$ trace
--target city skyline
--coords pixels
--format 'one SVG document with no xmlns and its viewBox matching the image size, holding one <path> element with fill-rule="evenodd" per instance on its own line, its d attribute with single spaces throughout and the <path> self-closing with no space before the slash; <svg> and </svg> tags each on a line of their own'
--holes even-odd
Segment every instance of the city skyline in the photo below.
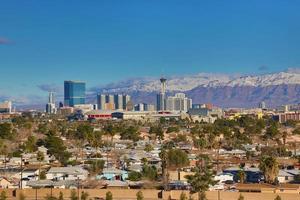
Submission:
<svg viewBox="0 0 300 200">
<path fill-rule="evenodd" d="M 178 1 L 151 2 L 147 1 L 118 1 L 85 3 L 79 2 L 68 3 L 59 1 L 44 2 L 30 1 L 23 2 L 13 1 L 2 3 L 0 17 L 2 21 L 0 33 L 0 64 L 2 73 L 7 75 L 2 78 L 0 89 L 1 99 L 12 97 L 24 102 L 34 99 L 45 99 L 46 91 L 53 90 L 62 90 L 61 83 L 66 79 L 87 81 L 89 87 L 111 83 L 136 77 L 158 77 L 162 74 L 169 76 L 176 76 L 184 74 L 194 74 L 202 72 L 236 74 L 257 74 L 281 71 L 289 67 L 295 67 L 299 66 L 300 61 L 297 55 L 299 51 L 298 26 L 299 13 L 296 9 L 300 3 L 293 1 L 258 1 L 246 2 L 236 1 L 216 2 L 192 1 L 185 3 Z"/>
</svg>

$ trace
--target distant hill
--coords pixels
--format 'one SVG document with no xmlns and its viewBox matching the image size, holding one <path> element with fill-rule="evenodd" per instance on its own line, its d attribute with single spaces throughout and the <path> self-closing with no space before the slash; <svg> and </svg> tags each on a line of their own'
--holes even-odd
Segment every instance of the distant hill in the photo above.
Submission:
<svg viewBox="0 0 300 200">
<path fill-rule="evenodd" d="M 187 95 L 192 98 L 194 103 L 205 103 L 209 102 L 222 107 L 256 107 L 260 101 L 265 101 L 267 105 L 272 107 L 284 104 L 291 104 L 300 103 L 300 71 L 291 69 L 284 72 L 260 75 L 248 76 L 243 76 L 220 74 L 212 74 L 202 73 L 194 75 L 181 76 L 177 77 L 167 77 L 167 91 L 169 94 L 173 94 L 177 92 L 183 92 Z M 156 94 L 160 88 L 160 83 L 158 79 L 150 78 L 138 79 L 132 79 L 96 88 L 91 89 L 94 95 L 99 92 L 106 93 L 123 93 L 130 94 L 135 102 L 155 103 Z"/>
</svg>

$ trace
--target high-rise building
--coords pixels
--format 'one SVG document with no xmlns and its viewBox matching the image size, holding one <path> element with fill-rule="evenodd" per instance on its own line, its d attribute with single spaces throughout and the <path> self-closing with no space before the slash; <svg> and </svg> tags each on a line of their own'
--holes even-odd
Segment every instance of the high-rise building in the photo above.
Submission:
<svg viewBox="0 0 300 200">
<path fill-rule="evenodd" d="M 11 113 L 12 111 L 12 102 L 10 101 L 6 101 L 2 103 L 0 103 L 0 113 Z"/>
<path fill-rule="evenodd" d="M 266 109 L 266 103 L 263 101 L 259 103 L 259 108 L 264 109 Z"/>
<path fill-rule="evenodd" d="M 180 111 L 187 112 L 191 107 L 192 109 L 192 99 L 187 98 L 184 93 L 178 93 L 174 96 L 168 97 L 166 102 L 167 110 L 172 111 Z"/>
<path fill-rule="evenodd" d="M 137 103 L 134 107 L 134 110 L 137 111 L 145 111 L 145 104 L 141 103 L 138 104 Z"/>
<path fill-rule="evenodd" d="M 138 103 L 140 104 L 136 104 L 134 107 L 134 110 L 137 111 L 155 111 L 155 106 L 151 104 L 143 103 Z"/>
<path fill-rule="evenodd" d="M 86 86 L 85 82 L 77 81 L 65 81 L 64 84 L 64 102 L 65 106 L 69 106 L 72 107 L 75 105 L 85 104 L 85 94 Z"/>
<path fill-rule="evenodd" d="M 128 107 L 128 103 L 130 103 L 131 102 L 132 104 L 131 99 L 132 98 L 128 95 L 123 95 L 123 110 L 129 110 L 127 109 Z"/>
<path fill-rule="evenodd" d="M 98 94 L 97 97 L 97 102 L 99 111 L 100 110 L 105 110 L 106 99 L 106 95 L 102 94 Z"/>
<path fill-rule="evenodd" d="M 98 109 L 103 110 L 126 110 L 126 107 L 128 103 L 130 100 L 130 96 L 128 95 L 114 94 L 116 95 L 106 94 L 99 94 L 98 93 L 97 98 Z"/>
<path fill-rule="evenodd" d="M 166 83 L 167 79 L 163 77 L 160 79 L 161 85 L 161 90 L 159 94 L 157 94 L 157 109 L 158 111 L 162 111 L 166 110 Z"/>
<path fill-rule="evenodd" d="M 54 94 L 53 92 L 49 92 L 48 103 L 46 105 L 46 112 L 49 114 L 55 114 L 56 112 L 56 108 Z"/>
<path fill-rule="evenodd" d="M 53 92 L 49 92 L 48 103 L 55 104 L 54 93 Z"/>
<path fill-rule="evenodd" d="M 124 109 L 123 106 L 123 95 L 119 94 L 115 94 L 117 95 L 114 95 L 114 99 L 115 109 L 118 110 L 123 110 Z"/>
</svg>

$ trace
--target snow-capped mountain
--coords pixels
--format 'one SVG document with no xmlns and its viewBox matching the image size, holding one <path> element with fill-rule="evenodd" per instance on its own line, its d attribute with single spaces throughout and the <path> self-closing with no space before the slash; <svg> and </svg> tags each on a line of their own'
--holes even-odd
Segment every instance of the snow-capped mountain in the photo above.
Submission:
<svg viewBox="0 0 300 200">
<path fill-rule="evenodd" d="M 286 84 L 286 85 L 293 84 L 300 84 L 300 73 L 285 71 L 287 72 L 282 72 L 270 74 L 250 76 L 243 76 L 220 74 L 216 74 L 200 73 L 196 75 L 192 75 L 172 77 L 167 77 L 167 91 L 171 92 L 174 91 L 180 91 L 185 92 L 193 89 L 197 87 L 222 87 L 229 86 L 227 87 L 245 86 L 262 87 L 279 85 Z M 154 92 L 160 90 L 160 85 L 159 78 L 139 78 L 137 79 L 133 79 L 122 81 L 118 83 L 110 84 L 103 87 L 99 88 L 99 91 L 110 93 L 123 92 L 132 92 L 136 91 L 145 92 Z"/>
<path fill-rule="evenodd" d="M 300 73 L 280 72 L 281 73 L 270 74 L 258 76 L 250 76 L 240 77 L 236 79 L 232 80 L 225 84 L 227 86 L 235 87 L 236 86 L 246 86 L 263 87 L 275 85 L 279 85 L 286 84 L 286 85 L 291 84 L 300 84 Z"/>
<path fill-rule="evenodd" d="M 261 75 L 245 76 L 222 74 L 201 73 L 194 75 L 167 77 L 167 91 L 170 95 L 176 92 L 183 92 L 193 99 L 193 103 L 202 103 L 211 102 L 219 106 L 228 107 L 251 107 L 256 106 L 259 102 L 264 101 L 270 106 L 274 106 L 293 103 L 300 103 L 300 71 L 297 69 L 289 69 L 289 70 L 282 72 Z M 139 78 L 127 80 L 111 84 L 101 87 L 92 88 L 92 93 L 123 93 L 130 94 L 135 102 L 155 103 L 155 95 L 160 89 L 160 84 L 159 77 L 155 78 L 151 78 Z"/>
</svg>

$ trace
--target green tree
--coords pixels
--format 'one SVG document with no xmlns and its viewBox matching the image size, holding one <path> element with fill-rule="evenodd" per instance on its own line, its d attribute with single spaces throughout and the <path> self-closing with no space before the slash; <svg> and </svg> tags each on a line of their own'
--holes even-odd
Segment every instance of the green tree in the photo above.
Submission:
<svg viewBox="0 0 300 200">
<path fill-rule="evenodd" d="M 159 155 L 159 156 L 161 160 L 162 174 L 164 190 L 167 190 L 169 180 L 168 182 L 168 155 L 167 148 L 163 147 Z"/>
<path fill-rule="evenodd" d="M 88 136 L 88 135 L 92 134 L 94 129 L 93 128 L 90 124 L 86 123 L 82 124 L 79 124 L 79 125 L 76 130 L 75 135 L 76 138 L 82 140 L 86 140 Z"/>
<path fill-rule="evenodd" d="M 283 131 L 281 134 L 283 143 L 283 147 L 287 146 L 286 145 L 286 141 L 288 134 L 286 131 Z"/>
<path fill-rule="evenodd" d="M 48 194 L 45 198 L 45 200 L 57 200 L 57 198 L 53 196 L 49 195 Z"/>
<path fill-rule="evenodd" d="M 111 141 L 113 144 L 113 139 L 115 135 L 117 132 L 116 126 L 115 128 L 110 122 L 109 124 L 105 125 L 103 129 L 105 133 L 105 135 L 107 135 L 111 137 Z"/>
<path fill-rule="evenodd" d="M 143 200 L 144 198 L 142 191 L 138 191 L 136 194 L 136 196 L 137 200 Z"/>
<path fill-rule="evenodd" d="M 79 199 L 84 200 L 88 200 L 89 194 L 86 192 L 82 191 L 81 194 L 81 198 Z"/>
<path fill-rule="evenodd" d="M 28 137 L 26 142 L 25 143 L 25 151 L 31 153 L 36 151 L 37 149 L 37 144 L 36 146 L 37 141 L 35 136 L 32 135 Z"/>
<path fill-rule="evenodd" d="M 109 190 L 106 194 L 105 200 L 113 200 L 113 196 L 111 192 Z"/>
<path fill-rule="evenodd" d="M 168 127 L 166 133 L 172 133 L 173 132 L 178 133 L 180 129 L 178 128 L 180 127 L 174 126 L 170 126 L 172 127 Z"/>
<path fill-rule="evenodd" d="M 298 127 L 296 128 L 291 132 L 295 135 L 300 135 L 300 127 Z"/>
<path fill-rule="evenodd" d="M 95 174 L 99 174 L 103 170 L 105 162 L 104 160 L 100 160 L 99 159 L 91 161 L 89 171 Z"/>
<path fill-rule="evenodd" d="M 244 196 L 241 194 L 240 193 L 238 200 L 244 200 Z"/>
<path fill-rule="evenodd" d="M 210 158 L 206 155 L 199 155 L 198 158 L 198 163 L 194 170 L 194 175 L 187 175 L 186 177 L 187 181 L 191 184 L 191 188 L 190 192 L 193 194 L 194 193 L 198 193 L 198 199 L 201 200 L 207 200 L 205 192 L 208 190 L 210 185 L 214 185 L 216 183 L 213 179 L 213 173 Z"/>
<path fill-rule="evenodd" d="M 60 190 L 58 200 L 64 200 L 64 197 L 62 192 Z"/>
<path fill-rule="evenodd" d="M 244 170 L 240 170 L 237 175 L 240 183 L 244 183 L 245 182 L 247 177 L 246 178 L 246 174 Z"/>
<path fill-rule="evenodd" d="M 193 140 L 193 142 L 194 146 L 200 150 L 204 149 L 207 145 L 207 142 L 205 138 L 203 137 L 198 138 L 194 137 Z"/>
<path fill-rule="evenodd" d="M 2 139 L 6 139 L 10 140 L 14 138 L 15 134 L 14 133 L 13 128 L 11 123 L 3 123 L 1 124 L 0 125 L 0 138 Z"/>
<path fill-rule="evenodd" d="M 129 126 L 129 127 L 122 130 L 120 134 L 122 140 L 131 140 L 135 142 L 139 140 L 140 138 L 140 132 L 139 132 L 137 127 L 133 126 Z"/>
<path fill-rule="evenodd" d="M 169 167 L 180 168 L 188 165 L 189 163 L 189 161 L 187 153 L 179 149 L 170 149 L 167 154 L 168 161 Z"/>
<path fill-rule="evenodd" d="M 294 127 L 292 128 L 296 127 L 297 123 L 295 120 L 292 120 L 291 119 L 287 120 L 284 124 L 284 126 L 290 127 Z"/>
<path fill-rule="evenodd" d="M 48 130 L 47 124 L 45 123 L 39 123 L 36 131 L 35 132 L 43 134 L 46 134 Z"/>
<path fill-rule="evenodd" d="M 8 153 L 8 149 L 7 145 L 6 145 L 1 142 L 0 144 L 1 146 L 0 147 L 0 151 L 1 155 L 4 155 L 4 168 L 6 168 L 6 165 Z"/>
<path fill-rule="evenodd" d="M 44 154 L 42 152 L 38 151 L 37 154 L 37 161 L 39 161 L 39 179 L 41 175 L 41 163 L 44 159 Z"/>
<path fill-rule="evenodd" d="M 155 134 L 155 137 L 159 140 L 163 140 L 164 138 L 164 132 L 162 126 L 158 125 L 156 126 L 151 126 L 149 132 L 151 134 Z"/>
<path fill-rule="evenodd" d="M 75 190 L 73 190 L 75 189 L 71 190 L 70 200 L 78 200 L 78 197 Z"/>
<path fill-rule="evenodd" d="M 52 155 L 54 155 L 57 160 L 64 165 L 66 165 L 71 155 L 70 153 L 66 151 L 66 147 L 62 139 L 55 135 L 56 134 L 52 131 L 49 131 L 46 138 L 45 139 L 44 144 L 46 148 L 48 148 L 49 153 Z"/>
<path fill-rule="evenodd" d="M 151 144 L 146 144 L 144 150 L 147 152 L 149 152 L 153 150 L 153 148 Z"/>
<path fill-rule="evenodd" d="M 177 136 L 172 140 L 177 143 L 182 142 L 187 142 L 187 136 L 184 134 L 177 134 Z"/>
<path fill-rule="evenodd" d="M 46 178 L 46 171 L 41 171 L 39 177 L 40 180 L 45 180 Z"/>
<path fill-rule="evenodd" d="M 277 195 L 274 200 L 282 200 L 282 198 L 278 195 Z"/>
<path fill-rule="evenodd" d="M 143 169 L 142 171 L 143 177 L 147 178 L 148 179 L 153 181 L 157 179 L 158 174 L 157 173 L 157 168 L 156 170 L 155 166 L 153 166 L 145 165 L 144 167 L 143 165 Z"/>
<path fill-rule="evenodd" d="M 188 200 L 186 193 L 182 192 L 180 195 L 180 198 L 178 199 L 183 200 Z"/>
<path fill-rule="evenodd" d="M 19 198 L 17 199 L 21 200 L 25 200 L 26 198 L 26 197 L 22 192 L 19 194 Z"/>
<path fill-rule="evenodd" d="M 0 200 L 6 200 L 7 198 L 6 192 L 4 191 L 2 191 L 0 195 Z"/>
<path fill-rule="evenodd" d="M 278 129 L 278 123 L 274 122 L 272 122 L 269 127 L 268 126 L 264 135 L 264 139 L 272 139 L 276 138 L 279 134 L 280 133 Z"/>
<path fill-rule="evenodd" d="M 128 180 L 133 181 L 140 181 L 142 177 L 142 174 L 138 172 L 132 171 L 130 172 L 129 172 L 128 176 Z"/>
<path fill-rule="evenodd" d="M 265 179 L 267 183 L 274 183 L 277 176 L 279 172 L 278 162 L 277 162 L 276 158 L 269 156 L 264 156 L 260 159 L 259 168 L 259 169 L 263 172 Z"/>
</svg>

